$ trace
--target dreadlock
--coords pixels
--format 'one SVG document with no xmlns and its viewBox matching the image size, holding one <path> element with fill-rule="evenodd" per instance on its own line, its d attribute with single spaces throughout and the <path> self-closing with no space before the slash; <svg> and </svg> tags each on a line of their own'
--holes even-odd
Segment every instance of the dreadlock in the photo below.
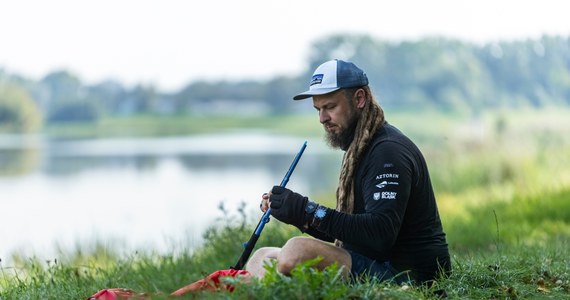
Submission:
<svg viewBox="0 0 570 300">
<path fill-rule="evenodd" d="M 343 158 L 338 187 L 336 192 L 337 204 L 336 210 L 351 214 L 354 212 L 354 175 L 358 166 L 359 161 L 376 132 L 385 123 L 384 112 L 372 94 L 368 85 L 363 87 L 353 88 L 345 90 L 345 94 L 348 100 L 352 99 L 358 89 L 363 89 L 365 93 L 366 101 L 364 108 L 361 112 L 356 127 L 354 138 L 345 153 Z M 342 242 L 337 240 L 336 244 L 340 246 Z"/>
</svg>

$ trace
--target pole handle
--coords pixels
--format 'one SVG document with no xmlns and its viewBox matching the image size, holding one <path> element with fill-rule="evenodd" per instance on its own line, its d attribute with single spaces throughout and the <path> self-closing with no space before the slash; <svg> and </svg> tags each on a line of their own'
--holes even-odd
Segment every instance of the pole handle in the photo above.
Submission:
<svg viewBox="0 0 570 300">
<path fill-rule="evenodd" d="M 248 242 L 244 243 L 244 250 L 238 261 L 235 266 L 230 268 L 236 270 L 241 270 L 245 265 L 261 233 L 264 228 L 266 223 L 270 221 L 271 208 L 269 208 L 263 215 Z M 281 187 L 285 187 L 288 182 L 290 177 L 294 170 L 304 151 L 307 146 L 307 140 L 302 145 L 300 150 L 295 157 L 289 169 L 286 173 L 280 185 Z"/>
</svg>

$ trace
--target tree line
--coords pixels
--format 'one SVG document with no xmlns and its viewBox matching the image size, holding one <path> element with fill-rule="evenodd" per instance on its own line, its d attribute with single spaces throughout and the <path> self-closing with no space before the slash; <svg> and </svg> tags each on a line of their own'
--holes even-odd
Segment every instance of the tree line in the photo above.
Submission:
<svg viewBox="0 0 570 300">
<path fill-rule="evenodd" d="M 222 109 L 228 106 L 252 108 L 252 114 L 257 110 L 272 113 L 291 113 L 300 109 L 291 100 L 292 95 L 307 88 L 312 71 L 325 60 L 336 58 L 352 61 L 364 69 L 370 80 L 370 84 L 382 105 L 387 109 L 416 110 L 433 109 L 447 111 L 476 112 L 487 109 L 556 106 L 570 106 L 570 37 L 546 36 L 536 39 L 491 42 L 481 45 L 438 37 L 425 38 L 415 41 L 390 42 L 365 35 L 333 35 L 315 41 L 311 46 L 306 71 L 296 76 L 278 76 L 266 81 L 195 81 L 174 92 L 164 92 L 151 85 L 128 87 L 117 81 L 109 80 L 95 84 L 85 84 L 77 75 L 64 70 L 53 71 L 37 82 L 16 74 L 10 74 L 0 69 L 0 128 L 4 131 L 29 131 L 46 123 L 69 122 L 95 122 L 103 116 L 126 116 L 142 114 L 172 115 L 176 114 L 237 113 L 236 110 Z"/>
</svg>

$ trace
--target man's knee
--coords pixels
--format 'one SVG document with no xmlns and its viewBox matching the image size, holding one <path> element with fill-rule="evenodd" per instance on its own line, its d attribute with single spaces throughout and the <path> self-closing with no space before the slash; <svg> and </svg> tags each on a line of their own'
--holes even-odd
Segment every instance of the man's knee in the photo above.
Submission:
<svg viewBox="0 0 570 300">
<path fill-rule="evenodd" d="M 318 240 L 312 238 L 306 237 L 299 236 L 289 239 L 283 247 L 283 249 L 285 249 L 289 248 L 293 250 L 302 249 L 309 247 L 313 244 L 318 243 Z"/>
<path fill-rule="evenodd" d="M 275 247 L 262 247 L 255 251 L 253 255 L 256 256 L 266 258 L 277 258 L 277 255 L 280 250 L 279 248 Z"/>
<path fill-rule="evenodd" d="M 264 276 L 265 272 L 264 264 L 268 263 L 274 259 L 276 259 L 280 251 L 280 248 L 272 247 L 263 247 L 254 252 L 252 256 L 246 264 L 245 269 L 249 271 L 252 275 L 260 278 Z"/>
<path fill-rule="evenodd" d="M 315 240 L 310 238 L 304 237 L 296 237 L 289 239 L 283 247 L 281 252 L 279 254 L 277 261 L 277 269 L 280 273 L 284 274 L 289 275 L 290 273 L 296 265 L 302 263 L 307 260 L 313 258 L 311 253 L 312 253 L 310 244 L 315 242 Z"/>
<path fill-rule="evenodd" d="M 278 256 L 280 251 L 280 248 L 274 247 L 262 247 L 255 251 L 247 263 L 247 266 L 250 267 L 255 264 L 258 265 L 262 266 L 266 261 L 273 259 L 277 259 Z"/>
</svg>

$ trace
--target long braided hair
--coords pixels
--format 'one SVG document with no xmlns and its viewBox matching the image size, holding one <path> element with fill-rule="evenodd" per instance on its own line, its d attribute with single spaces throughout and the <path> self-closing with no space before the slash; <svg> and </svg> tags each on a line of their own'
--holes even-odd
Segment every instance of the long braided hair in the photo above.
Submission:
<svg viewBox="0 0 570 300">
<path fill-rule="evenodd" d="M 356 91 L 361 88 L 365 91 L 366 102 L 364 107 L 360 114 L 356 127 L 354 138 L 345 153 L 343 159 L 336 196 L 337 200 L 336 210 L 350 214 L 354 213 L 354 176 L 360 159 L 366 150 L 373 137 L 379 128 L 385 124 L 384 112 L 372 94 L 368 85 L 363 87 L 348 89 L 345 91 L 347 99 L 351 99 Z M 334 243 L 338 246 L 342 246 L 342 242 L 338 240 Z"/>
</svg>

